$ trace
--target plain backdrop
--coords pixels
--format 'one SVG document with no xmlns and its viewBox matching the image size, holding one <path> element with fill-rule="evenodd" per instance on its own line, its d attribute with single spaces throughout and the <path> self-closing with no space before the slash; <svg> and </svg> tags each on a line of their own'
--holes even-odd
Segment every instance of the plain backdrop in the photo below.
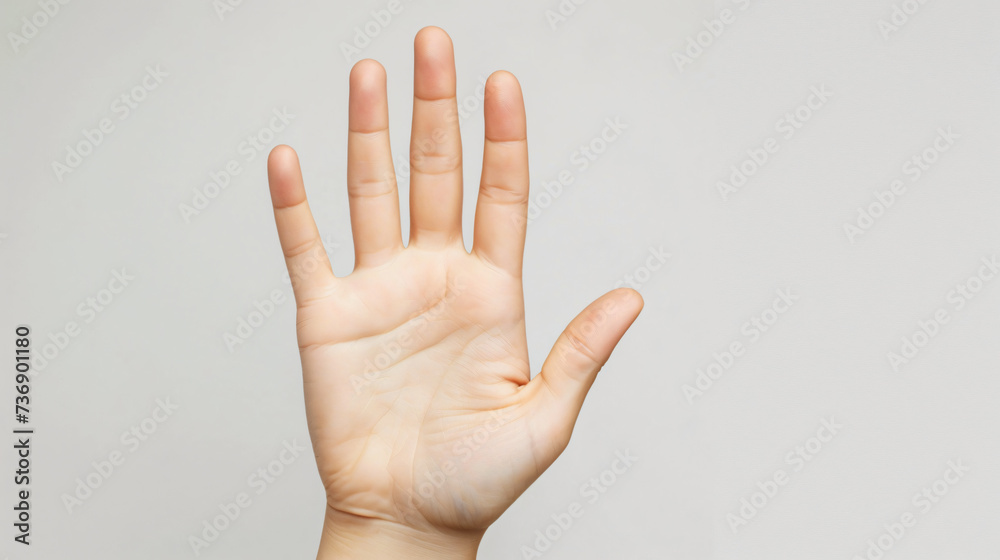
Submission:
<svg viewBox="0 0 1000 560">
<path fill-rule="evenodd" d="M 31 325 L 34 354 L 46 359 L 32 377 L 32 546 L 13 543 L 13 434 L 2 448 L 3 555 L 13 559 L 309 558 L 315 554 L 325 504 L 306 430 L 291 297 L 272 219 L 265 174 L 266 150 L 285 142 L 299 150 L 311 202 L 337 274 L 348 274 L 353 262 L 345 184 L 348 71 L 362 57 L 377 58 L 388 70 L 393 149 L 398 165 L 406 160 L 411 110 L 413 35 L 424 25 L 442 26 L 454 39 L 465 151 L 465 239 L 470 235 L 483 139 L 480 82 L 498 68 L 516 73 L 526 96 L 533 195 L 524 271 L 528 337 L 535 372 L 564 325 L 588 302 L 625 281 L 639 287 L 647 304 L 591 391 L 567 451 L 486 534 L 481 558 L 606 559 L 852 559 L 996 558 L 1000 459 L 1000 277 L 982 262 L 999 254 L 1000 5 L 993 0 L 685 1 L 325 2 L 70 2 L 11 0 L 0 7 L 0 75 L 2 202 L 0 206 L 0 306 L 6 377 L 0 385 L 3 430 L 14 430 L 13 350 L 16 325 Z M 189 542 L 242 491 L 253 500 L 197 557 Z M 276 290 L 284 298 L 262 322 L 252 312 Z M 286 443 L 308 447 L 288 465 L 273 464 Z M 248 317 L 257 324 L 240 345 L 225 342 Z M 162 423 L 152 419 L 160 400 L 177 407 Z M 617 452 L 639 458 L 612 475 Z M 567 528 L 564 513 L 576 502 L 584 513 Z M 122 458 L 108 477 L 99 470 L 116 451 Z M 281 473 L 262 486 L 258 468 Z M 406 166 L 397 165 L 405 207 Z M 145 439 L 121 439 L 134 426 Z M 241 172 L 223 177 L 232 160 Z"/>
</svg>

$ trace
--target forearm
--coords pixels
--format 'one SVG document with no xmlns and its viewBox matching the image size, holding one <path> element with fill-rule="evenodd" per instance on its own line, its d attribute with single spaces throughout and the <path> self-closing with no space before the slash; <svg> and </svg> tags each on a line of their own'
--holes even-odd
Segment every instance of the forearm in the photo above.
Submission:
<svg viewBox="0 0 1000 560">
<path fill-rule="evenodd" d="M 387 521 L 355 517 L 328 508 L 317 560 L 474 560 L 483 532 L 477 531 L 442 533 L 422 531 Z"/>
</svg>

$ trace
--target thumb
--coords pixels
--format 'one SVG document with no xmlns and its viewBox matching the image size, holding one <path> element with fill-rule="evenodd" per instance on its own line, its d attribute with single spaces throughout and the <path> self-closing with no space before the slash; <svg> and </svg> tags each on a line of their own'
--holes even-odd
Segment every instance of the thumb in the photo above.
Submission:
<svg viewBox="0 0 1000 560">
<path fill-rule="evenodd" d="M 550 437 L 549 444 L 565 447 L 585 398 L 599 371 L 609 358 L 616 345 L 636 318 L 643 307 L 643 299 L 636 290 L 624 288 L 611 291 L 592 303 L 573 319 L 557 340 L 542 367 L 541 373 L 530 382 L 536 386 L 539 425 Z"/>
</svg>

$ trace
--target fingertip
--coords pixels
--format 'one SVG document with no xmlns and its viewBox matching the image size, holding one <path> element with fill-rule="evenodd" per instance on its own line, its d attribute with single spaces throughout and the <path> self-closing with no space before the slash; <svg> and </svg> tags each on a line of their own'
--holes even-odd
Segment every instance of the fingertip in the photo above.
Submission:
<svg viewBox="0 0 1000 560">
<path fill-rule="evenodd" d="M 285 144 L 279 144 L 272 149 L 268 155 L 267 164 L 269 172 L 276 171 L 282 171 L 297 163 L 297 154 L 293 148 Z"/>
<path fill-rule="evenodd" d="M 456 86 L 453 43 L 447 33 L 442 29 L 432 26 L 421 29 L 417 34 L 414 41 L 414 93 L 417 98 L 431 101 L 455 96 Z"/>
<path fill-rule="evenodd" d="M 526 122 L 523 98 L 519 82 L 512 73 L 501 70 L 491 74 L 487 80 L 485 88 L 485 102 L 484 115 L 486 130 L 486 137 L 490 140 L 499 142 L 521 140 L 526 139 Z"/>
<path fill-rule="evenodd" d="M 427 62 L 447 63 L 452 61 L 453 57 L 454 47 L 453 42 L 449 35 L 441 28 L 433 26 L 429 26 L 421 29 L 416 35 L 414 41 L 414 48 L 417 58 Z"/>
<path fill-rule="evenodd" d="M 349 118 L 349 130 L 356 132 L 369 133 L 388 128 L 388 112 L 386 88 L 386 73 L 384 67 L 378 62 L 372 59 L 364 59 L 355 64 L 350 73 Z"/>
<path fill-rule="evenodd" d="M 349 80 L 352 92 L 356 90 L 366 92 L 375 91 L 385 82 L 386 72 L 382 64 L 375 60 L 369 58 L 360 60 L 352 67 Z"/>
<path fill-rule="evenodd" d="M 506 91 L 520 91 L 520 85 L 518 80 L 514 74 L 505 70 L 497 70 L 490 74 L 486 82 L 487 91 L 493 90 L 496 93 L 502 93 Z"/>
<path fill-rule="evenodd" d="M 619 292 L 619 298 L 627 305 L 632 308 L 635 308 L 637 314 L 644 308 L 644 299 L 641 294 L 637 290 L 630 288 L 620 288 L 614 291 Z"/>
<path fill-rule="evenodd" d="M 450 37 L 445 30 L 437 26 L 425 26 L 417 32 L 414 41 L 415 47 L 427 46 L 445 42 L 450 46 L 452 42 Z"/>
<path fill-rule="evenodd" d="M 302 188 L 297 154 L 294 149 L 287 145 L 281 144 L 272 149 L 268 156 L 267 167 L 270 192 L 274 208 L 284 208 L 298 204 L 305 198 L 304 189 Z"/>
<path fill-rule="evenodd" d="M 644 305 L 644 300 L 637 290 L 629 288 L 617 288 L 606 293 L 593 302 L 581 315 L 585 324 L 590 323 L 592 328 L 599 325 L 602 329 L 591 329 L 592 331 L 603 330 L 605 334 L 597 338 L 603 341 L 598 345 L 602 351 L 609 355 L 620 339 L 636 320 Z"/>
<path fill-rule="evenodd" d="M 624 335 L 638 317 L 644 306 L 644 300 L 640 293 L 635 289 L 622 287 L 614 290 L 608 293 L 610 301 L 608 304 L 603 306 L 609 315 L 619 317 L 616 321 L 620 326 L 621 330 L 619 337 Z"/>
</svg>

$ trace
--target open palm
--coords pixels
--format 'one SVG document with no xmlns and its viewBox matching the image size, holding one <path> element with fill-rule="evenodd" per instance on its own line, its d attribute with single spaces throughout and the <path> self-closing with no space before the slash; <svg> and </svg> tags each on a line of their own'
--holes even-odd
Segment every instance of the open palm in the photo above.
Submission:
<svg viewBox="0 0 1000 560">
<path fill-rule="evenodd" d="M 593 303 L 572 321 L 533 380 L 528 362 L 521 275 L 529 184 L 524 106 L 517 80 L 507 72 L 495 72 L 486 83 L 484 162 L 476 210 L 473 250 L 467 253 L 462 237 L 462 154 L 458 123 L 454 61 L 450 38 L 439 28 L 424 28 L 415 39 L 414 100 L 410 155 L 410 236 L 406 248 L 402 242 L 397 188 L 390 150 L 385 72 L 376 61 L 361 60 L 351 72 L 347 185 L 356 259 L 355 269 L 348 277 L 334 278 L 307 202 L 297 157 L 287 145 L 276 148 L 269 157 L 268 172 L 278 232 L 295 292 L 309 431 L 334 524 L 370 520 L 427 533 L 480 535 L 559 455 L 568 442 L 583 400 L 597 373 L 643 305 L 634 290 L 614 290 Z"/>
</svg>

